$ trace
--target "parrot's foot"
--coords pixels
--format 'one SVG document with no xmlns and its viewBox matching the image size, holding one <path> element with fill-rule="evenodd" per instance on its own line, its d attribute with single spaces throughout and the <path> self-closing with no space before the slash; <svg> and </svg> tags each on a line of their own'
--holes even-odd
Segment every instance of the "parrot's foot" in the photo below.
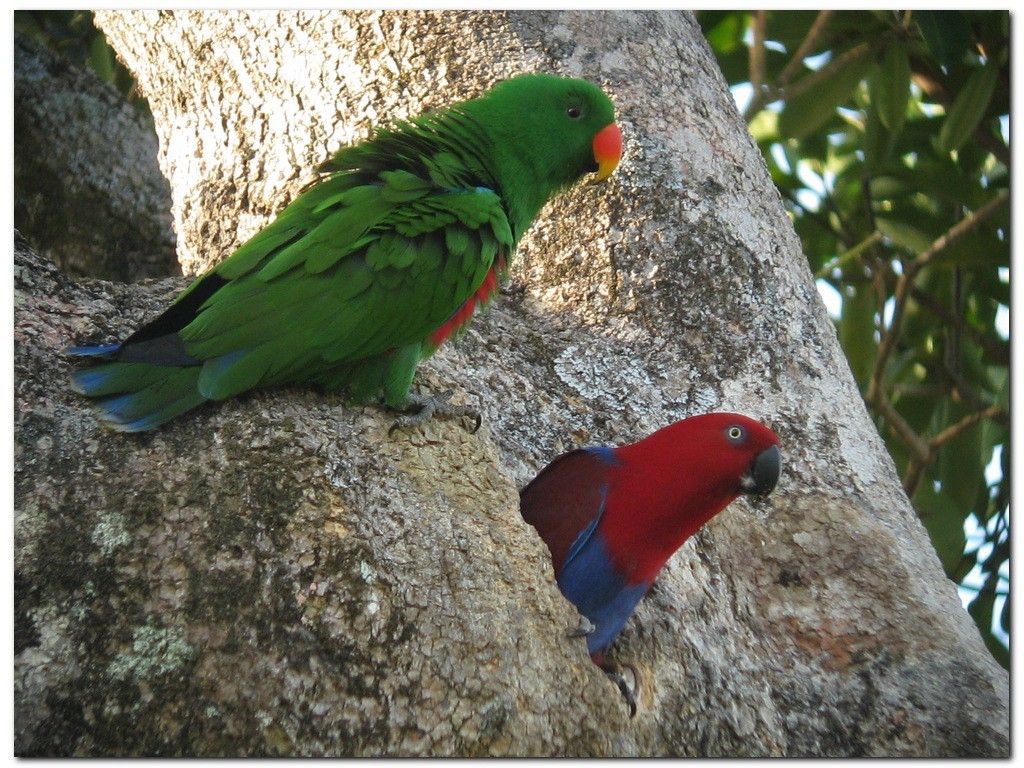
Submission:
<svg viewBox="0 0 1024 768">
<path fill-rule="evenodd" d="M 581 615 L 579 624 L 577 627 L 570 629 L 566 632 L 566 637 L 571 638 L 575 638 L 586 637 L 592 634 L 596 629 L 595 625 L 585 616 Z"/>
<path fill-rule="evenodd" d="M 611 681 L 616 684 L 628 707 L 630 714 L 630 718 L 635 717 L 637 710 L 637 700 L 636 696 L 639 690 L 640 684 L 640 679 L 639 674 L 633 666 L 624 664 L 624 668 L 630 672 L 634 681 L 631 687 L 624 675 L 612 666 L 602 667 L 602 669 Z"/>
<path fill-rule="evenodd" d="M 482 420 L 478 411 L 471 406 L 450 404 L 449 400 L 453 394 L 453 390 L 447 390 L 434 397 L 425 397 L 410 393 L 408 399 L 408 405 L 410 409 L 419 409 L 414 412 L 398 417 L 389 429 L 388 436 L 392 435 L 396 429 L 418 426 L 425 423 L 434 417 L 457 418 L 469 417 L 474 421 L 474 425 L 470 431 L 472 435 L 479 429 Z"/>
</svg>

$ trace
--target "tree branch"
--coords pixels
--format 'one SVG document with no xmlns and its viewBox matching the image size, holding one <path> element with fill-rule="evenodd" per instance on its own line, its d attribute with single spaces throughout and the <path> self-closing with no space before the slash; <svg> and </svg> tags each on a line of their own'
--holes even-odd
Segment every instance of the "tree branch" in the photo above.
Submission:
<svg viewBox="0 0 1024 768">
<path fill-rule="evenodd" d="M 783 69 L 776 82 L 777 86 L 784 87 L 798 71 L 804 60 L 811 52 L 823 33 L 834 11 L 822 10 L 818 14 L 792 58 Z"/>
<path fill-rule="evenodd" d="M 1001 405 L 992 405 L 969 415 L 943 430 L 926 442 L 922 441 L 889 403 L 887 399 L 883 399 L 885 417 L 904 441 L 914 451 L 903 480 L 904 489 L 908 497 L 912 497 L 916 491 L 924 472 L 934 461 L 940 449 L 955 439 L 968 429 L 984 419 L 989 418 L 998 420 L 1007 416 Z"/>
<path fill-rule="evenodd" d="M 1009 200 L 1009 193 L 1005 190 L 1000 190 L 993 198 L 980 208 L 970 214 L 948 230 L 945 234 L 933 242 L 929 248 L 913 260 L 912 267 L 914 273 L 929 264 L 933 259 L 954 242 L 966 234 L 978 224 L 990 216 Z"/>
<path fill-rule="evenodd" d="M 822 34 L 827 23 L 833 12 L 824 10 L 818 14 L 797 50 L 781 72 L 774 85 L 770 88 L 766 88 L 763 83 L 754 88 L 754 95 L 744 112 L 743 116 L 745 121 L 749 122 L 763 107 L 777 96 L 799 70 L 803 60 L 807 57 Z"/>
<path fill-rule="evenodd" d="M 801 78 L 790 88 L 783 88 L 780 96 L 784 96 L 787 100 L 795 98 L 818 85 L 839 70 L 863 58 L 869 54 L 874 46 L 870 43 L 863 42 L 851 48 L 822 68 Z"/>
<path fill-rule="evenodd" d="M 910 290 L 910 296 L 923 308 L 935 315 L 946 324 L 957 328 L 965 333 L 999 364 L 1008 365 L 1010 361 L 1009 354 L 1009 347 L 1000 344 L 980 329 L 969 323 L 961 316 L 949 311 L 939 300 L 916 285 L 911 285 Z"/>
<path fill-rule="evenodd" d="M 765 64 L 765 42 L 766 10 L 755 11 L 752 27 L 753 35 L 752 45 L 749 50 L 749 58 L 750 80 L 755 94 L 761 91 L 764 84 Z"/>
<path fill-rule="evenodd" d="M 908 467 L 902 481 L 904 491 L 908 498 L 912 499 L 919 485 L 925 469 L 929 462 L 923 461 L 914 455 L 908 463 Z"/>
<path fill-rule="evenodd" d="M 903 272 L 898 279 L 894 293 L 894 307 L 892 319 L 887 330 L 882 335 L 866 398 L 869 403 L 875 403 L 881 392 L 881 385 L 885 367 L 900 335 L 909 291 L 917 274 L 945 249 L 969 232 L 978 224 L 992 214 L 1008 201 L 1009 194 L 1003 189 L 991 200 L 983 206 L 967 216 L 934 241 L 930 247 L 904 266 Z"/>
<path fill-rule="evenodd" d="M 888 399 L 884 395 L 878 400 L 877 410 L 905 444 L 914 454 L 914 458 L 925 463 L 929 461 L 930 455 L 930 447 L 928 441 L 921 438 L 911 426 L 895 409 Z"/>
<path fill-rule="evenodd" d="M 1004 410 L 1001 405 L 996 404 L 967 416 L 944 430 L 929 440 L 929 444 L 934 452 L 953 440 L 982 419 L 990 418 L 995 419 L 1004 415 Z"/>
<path fill-rule="evenodd" d="M 913 260 L 905 264 L 894 291 L 894 311 L 888 329 L 883 331 L 865 399 L 874 410 L 882 416 L 898 436 L 914 452 L 902 482 L 908 497 L 912 497 L 918 486 L 924 471 L 933 460 L 939 445 L 933 441 L 945 435 L 945 431 L 931 441 L 924 441 L 898 413 L 889 401 L 883 390 L 884 370 L 901 333 L 906 304 L 914 280 L 921 269 L 928 265 L 945 249 L 998 209 L 1008 198 L 1008 193 L 1000 192 L 997 196 L 952 227 Z M 949 437 L 943 437 L 944 442 L 950 440 L 959 432 L 955 432 Z M 978 417 L 983 418 L 988 409 L 984 409 Z"/>
<path fill-rule="evenodd" d="M 843 267 L 852 261 L 858 258 L 867 250 L 882 239 L 882 233 L 876 230 L 863 240 L 828 262 L 815 275 L 816 278 L 826 278 L 833 270 Z"/>
</svg>

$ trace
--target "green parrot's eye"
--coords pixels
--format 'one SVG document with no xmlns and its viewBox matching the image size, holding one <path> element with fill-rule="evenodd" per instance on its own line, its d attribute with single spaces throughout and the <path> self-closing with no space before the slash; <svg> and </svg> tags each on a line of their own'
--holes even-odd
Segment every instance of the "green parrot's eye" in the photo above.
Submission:
<svg viewBox="0 0 1024 768">
<path fill-rule="evenodd" d="M 579 119 L 582 115 L 582 111 L 579 107 L 574 105 L 567 108 L 567 114 L 569 118 L 575 120 Z"/>
<path fill-rule="evenodd" d="M 745 431 L 741 426 L 733 425 L 727 429 L 726 433 L 729 440 L 736 443 L 741 442 L 745 437 Z"/>
</svg>

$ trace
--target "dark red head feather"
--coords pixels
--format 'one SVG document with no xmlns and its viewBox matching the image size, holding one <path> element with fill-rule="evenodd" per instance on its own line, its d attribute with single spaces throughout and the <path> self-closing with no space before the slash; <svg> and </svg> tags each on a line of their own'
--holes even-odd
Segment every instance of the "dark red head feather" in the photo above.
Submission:
<svg viewBox="0 0 1024 768">
<path fill-rule="evenodd" d="M 780 470 L 779 440 L 773 431 L 747 416 L 730 413 L 715 413 L 688 418 L 668 426 L 638 442 L 614 450 L 619 463 L 611 471 L 606 506 L 600 526 L 616 566 L 623 570 L 630 583 L 652 580 L 667 560 L 692 534 L 742 493 L 768 493 L 773 489 Z"/>
</svg>

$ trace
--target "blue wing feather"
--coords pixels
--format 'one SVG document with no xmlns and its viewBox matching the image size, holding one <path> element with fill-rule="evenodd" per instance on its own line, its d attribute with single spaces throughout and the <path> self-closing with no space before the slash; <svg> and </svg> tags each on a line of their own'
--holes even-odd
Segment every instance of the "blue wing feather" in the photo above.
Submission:
<svg viewBox="0 0 1024 768">
<path fill-rule="evenodd" d="M 563 569 L 569 564 L 589 540 L 597 528 L 603 514 L 607 498 L 608 488 L 607 483 L 601 485 L 600 492 L 600 500 L 597 512 L 593 519 L 578 535 L 572 544 L 566 555 L 565 562 L 563 565 Z"/>
<path fill-rule="evenodd" d="M 610 472 L 619 462 L 614 450 L 603 446 L 574 451 L 561 456 L 546 467 L 521 493 L 521 511 L 525 520 L 535 527 L 550 550 L 558 584 L 563 593 L 596 628 L 587 639 L 588 652 L 593 655 L 610 645 L 618 635 L 649 587 L 649 583 L 631 584 L 615 569 L 599 526 L 610 490 Z"/>
<path fill-rule="evenodd" d="M 616 570 L 611 560 L 602 534 L 599 532 L 589 538 L 572 560 L 567 561 L 558 579 L 558 584 L 562 592 L 596 628 L 587 638 L 588 652 L 592 655 L 610 645 L 618 635 L 649 587 L 649 583 L 628 584 L 625 577 Z"/>
</svg>

